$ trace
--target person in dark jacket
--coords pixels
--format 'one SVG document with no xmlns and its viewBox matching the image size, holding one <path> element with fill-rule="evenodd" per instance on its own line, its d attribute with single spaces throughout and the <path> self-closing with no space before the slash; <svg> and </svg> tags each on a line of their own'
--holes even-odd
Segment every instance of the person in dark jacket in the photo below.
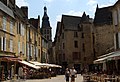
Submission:
<svg viewBox="0 0 120 82">
<path fill-rule="evenodd" d="M 66 68 L 65 74 L 66 82 L 69 82 L 69 79 L 70 73 L 68 68 Z"/>
</svg>

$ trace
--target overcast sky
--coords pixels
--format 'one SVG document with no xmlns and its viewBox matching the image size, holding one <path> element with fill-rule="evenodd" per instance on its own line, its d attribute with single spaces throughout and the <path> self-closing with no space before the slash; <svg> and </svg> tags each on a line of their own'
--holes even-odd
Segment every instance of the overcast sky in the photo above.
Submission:
<svg viewBox="0 0 120 82">
<path fill-rule="evenodd" d="M 78 16 L 82 16 L 83 12 L 85 11 L 88 16 L 89 14 L 91 18 L 94 18 L 94 15 L 97 4 L 99 4 L 97 5 L 101 8 L 102 7 L 106 7 L 114 4 L 117 0 L 16 0 L 16 3 L 19 7 L 24 6 L 28 6 L 29 14 L 29 18 L 37 18 L 39 14 L 41 19 L 42 19 L 44 11 L 43 9 L 45 5 L 47 8 L 47 12 L 49 17 L 51 28 L 52 26 L 52 39 L 54 39 L 56 29 L 57 21 L 61 21 L 61 18 L 62 14 L 69 15 Z M 42 23 L 42 20 L 41 21 Z"/>
</svg>

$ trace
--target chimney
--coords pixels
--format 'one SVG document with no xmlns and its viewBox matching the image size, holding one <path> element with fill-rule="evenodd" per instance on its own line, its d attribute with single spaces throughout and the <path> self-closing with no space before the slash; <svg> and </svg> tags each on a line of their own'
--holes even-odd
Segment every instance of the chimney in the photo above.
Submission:
<svg viewBox="0 0 120 82">
<path fill-rule="evenodd" d="M 16 0 L 10 0 L 10 1 L 15 8 L 16 6 Z"/>
<path fill-rule="evenodd" d="M 21 9 L 25 15 L 25 18 L 28 18 L 28 7 L 26 6 L 22 6 Z"/>
<path fill-rule="evenodd" d="M 8 6 L 9 2 L 9 0 L 0 0 L 4 5 Z"/>
<path fill-rule="evenodd" d="M 38 28 L 40 28 L 40 15 L 38 15 Z"/>
<path fill-rule="evenodd" d="M 89 18 L 89 15 L 86 16 Z"/>
</svg>

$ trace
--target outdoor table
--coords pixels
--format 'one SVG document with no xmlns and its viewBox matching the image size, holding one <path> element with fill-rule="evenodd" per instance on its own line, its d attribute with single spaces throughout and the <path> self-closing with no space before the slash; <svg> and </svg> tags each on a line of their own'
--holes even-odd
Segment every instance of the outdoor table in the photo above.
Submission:
<svg viewBox="0 0 120 82">
<path fill-rule="evenodd" d="M 115 82 L 116 80 L 116 78 L 105 78 L 105 82 Z"/>
<path fill-rule="evenodd" d="M 90 81 L 90 76 L 92 75 L 83 75 L 83 80 L 86 81 Z"/>
</svg>

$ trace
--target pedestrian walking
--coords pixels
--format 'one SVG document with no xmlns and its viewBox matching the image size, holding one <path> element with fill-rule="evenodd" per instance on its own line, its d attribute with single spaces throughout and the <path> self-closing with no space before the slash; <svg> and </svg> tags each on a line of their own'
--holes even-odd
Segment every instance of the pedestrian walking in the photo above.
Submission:
<svg viewBox="0 0 120 82">
<path fill-rule="evenodd" d="M 74 68 L 73 66 L 71 70 L 70 70 L 71 82 L 75 82 L 75 78 L 77 77 L 77 72 Z"/>
<path fill-rule="evenodd" d="M 68 68 L 66 68 L 65 75 L 66 82 L 69 82 L 69 79 L 70 73 Z"/>
<path fill-rule="evenodd" d="M 23 69 L 22 67 L 19 67 L 18 74 L 19 79 L 23 79 L 24 74 Z"/>
<path fill-rule="evenodd" d="M 49 78 L 51 79 L 52 70 L 53 69 L 49 68 Z"/>
</svg>

